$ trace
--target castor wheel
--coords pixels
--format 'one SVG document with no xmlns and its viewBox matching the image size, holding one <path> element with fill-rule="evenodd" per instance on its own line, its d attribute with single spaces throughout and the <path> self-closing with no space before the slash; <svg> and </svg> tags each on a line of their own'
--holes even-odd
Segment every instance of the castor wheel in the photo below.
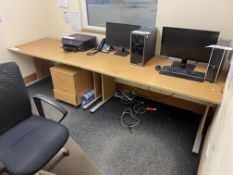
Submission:
<svg viewBox="0 0 233 175">
<path fill-rule="evenodd" d="M 64 150 L 63 152 L 63 156 L 69 156 L 70 153 L 69 150 Z"/>
</svg>

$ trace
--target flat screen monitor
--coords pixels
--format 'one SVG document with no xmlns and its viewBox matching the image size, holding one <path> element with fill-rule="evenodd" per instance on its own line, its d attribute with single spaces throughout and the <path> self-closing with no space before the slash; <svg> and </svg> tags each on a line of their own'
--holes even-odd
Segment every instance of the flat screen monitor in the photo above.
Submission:
<svg viewBox="0 0 233 175">
<path fill-rule="evenodd" d="M 123 24 L 119 23 L 107 22 L 106 25 L 106 43 L 111 46 L 121 48 L 122 50 L 117 52 L 116 54 L 121 56 L 125 56 L 128 55 L 128 52 L 125 50 L 130 48 L 130 37 L 131 31 L 135 30 L 140 29 L 140 26 L 138 25 Z"/>
<path fill-rule="evenodd" d="M 210 58 L 211 50 L 210 48 L 206 48 L 206 46 L 217 43 L 219 35 L 219 32 L 213 31 L 197 30 L 189 29 L 177 28 L 167 27 L 163 27 L 163 30 L 161 46 L 161 55 L 162 55 L 179 58 L 185 60 L 191 60 L 199 62 L 208 63 Z"/>
</svg>

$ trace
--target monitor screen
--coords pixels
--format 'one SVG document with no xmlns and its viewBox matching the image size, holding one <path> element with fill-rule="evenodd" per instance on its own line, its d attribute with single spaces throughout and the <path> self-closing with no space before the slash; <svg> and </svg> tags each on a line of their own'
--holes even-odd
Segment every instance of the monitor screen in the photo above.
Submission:
<svg viewBox="0 0 233 175">
<path fill-rule="evenodd" d="M 189 29 L 175 28 L 167 27 L 163 27 L 163 30 L 161 46 L 161 55 L 169 56 L 178 58 L 183 59 L 191 60 L 201 62 L 208 63 L 210 58 L 211 50 L 210 48 L 206 48 L 206 46 L 217 43 L 219 35 L 219 32 L 211 31 L 197 30 Z"/>
<path fill-rule="evenodd" d="M 135 30 L 140 29 L 140 26 L 136 25 L 125 24 L 117 23 L 107 22 L 106 25 L 106 43 L 111 46 L 119 47 L 129 49 L 130 47 L 130 35 L 131 31 Z"/>
</svg>

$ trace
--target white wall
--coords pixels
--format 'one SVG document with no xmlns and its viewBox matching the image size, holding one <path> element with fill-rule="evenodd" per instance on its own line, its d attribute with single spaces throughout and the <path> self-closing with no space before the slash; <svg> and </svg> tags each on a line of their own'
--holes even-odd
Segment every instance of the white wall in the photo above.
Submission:
<svg viewBox="0 0 233 175">
<path fill-rule="evenodd" d="M 43 1 L 39 0 L 22 0 L 18 1 L 12 0 L 0 0 L 0 14 L 3 20 L 0 24 L 0 62 L 12 61 L 16 61 L 20 66 L 23 76 L 26 76 L 35 72 L 33 61 L 31 58 L 10 53 L 7 49 L 9 47 L 17 44 L 22 43 L 33 40 L 50 35 L 47 30 L 48 22 L 46 19 L 44 6 Z"/>
<path fill-rule="evenodd" d="M 70 24 L 65 22 L 63 15 L 63 12 L 66 11 L 79 11 L 79 1 L 77 0 L 69 0 L 69 8 L 67 9 L 59 8 L 58 5 L 58 0 L 44 0 L 47 2 L 44 2 L 44 7 L 42 8 L 45 8 L 47 13 L 47 17 L 46 19 L 48 22 L 48 27 L 50 35 L 50 37 L 57 38 L 61 38 L 59 37 L 67 35 L 73 33 L 75 32 L 71 30 L 73 29 L 72 28 Z"/>
<path fill-rule="evenodd" d="M 223 101 L 212 123 L 208 140 L 207 145 L 207 149 L 203 156 L 204 156 L 203 162 L 202 171 L 200 171 L 200 175 L 233 175 L 232 161 L 233 163 L 233 109 L 232 111 L 233 103 L 233 63 L 231 66 L 231 70 L 228 76 L 227 82 L 225 86 L 224 93 Z"/>
<path fill-rule="evenodd" d="M 157 16 L 157 26 L 160 34 L 161 34 L 163 26 L 180 27 L 197 29 L 214 30 L 220 31 L 220 37 L 224 39 L 229 39 L 233 40 L 233 27 L 232 23 L 233 13 L 232 7 L 233 7 L 233 0 L 171 0 L 159 0 Z M 161 38 L 159 35 L 157 42 L 158 47 L 157 48 L 157 53 L 159 53 L 160 47 Z"/>
<path fill-rule="evenodd" d="M 63 14 L 65 12 L 79 12 L 81 16 L 81 4 L 79 0 L 69 0 L 69 8 L 59 8 L 57 0 L 48 0 L 50 1 L 46 1 L 46 6 L 48 14 L 48 18 L 47 19 L 49 24 L 50 34 L 51 37 L 60 39 L 63 36 L 68 35 L 77 32 L 72 29 L 72 25 L 69 23 L 65 22 Z M 81 33 L 85 33 L 97 36 L 98 41 L 104 37 L 104 35 L 95 33 L 79 32 Z"/>
</svg>

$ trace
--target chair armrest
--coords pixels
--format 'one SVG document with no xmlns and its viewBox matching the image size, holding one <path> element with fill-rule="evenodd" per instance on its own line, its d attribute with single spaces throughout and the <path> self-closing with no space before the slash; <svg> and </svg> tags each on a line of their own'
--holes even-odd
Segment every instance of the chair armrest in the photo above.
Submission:
<svg viewBox="0 0 233 175">
<path fill-rule="evenodd" d="M 37 109 L 40 116 L 46 117 L 44 113 L 43 107 L 41 102 L 43 101 L 48 104 L 52 106 L 62 113 L 63 114 L 62 118 L 58 121 L 59 123 L 64 119 L 67 114 L 67 110 L 65 109 L 54 100 L 46 96 L 39 94 L 37 96 L 36 94 L 33 98 L 34 101 Z"/>
</svg>

